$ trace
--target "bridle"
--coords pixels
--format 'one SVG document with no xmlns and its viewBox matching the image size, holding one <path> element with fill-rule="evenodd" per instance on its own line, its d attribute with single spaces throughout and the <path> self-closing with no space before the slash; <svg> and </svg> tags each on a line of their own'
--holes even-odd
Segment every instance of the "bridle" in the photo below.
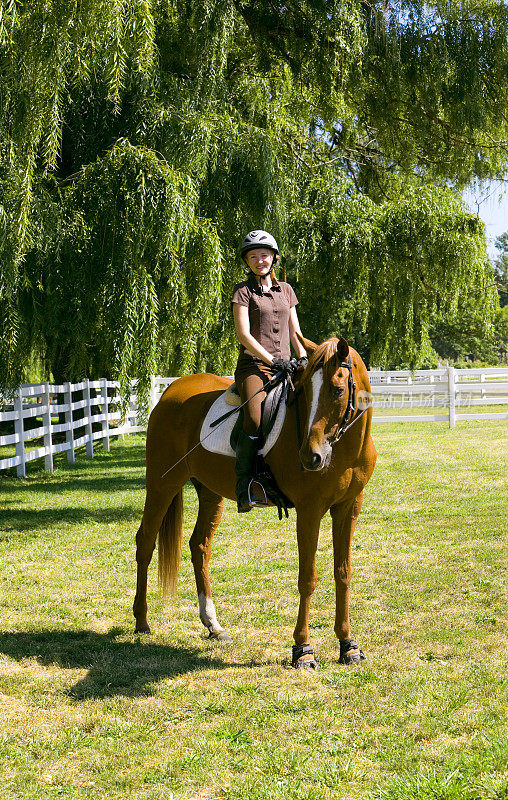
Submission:
<svg viewBox="0 0 508 800">
<path fill-rule="evenodd" d="M 350 421 L 356 409 L 356 386 L 353 375 L 351 356 L 348 355 L 348 362 L 341 362 L 340 368 L 347 368 L 349 372 L 348 379 L 348 401 L 344 415 L 337 432 L 331 440 L 328 440 L 331 446 L 341 439 L 344 434 L 353 423 Z"/>
<path fill-rule="evenodd" d="M 342 419 L 339 427 L 332 439 L 328 440 L 331 446 L 338 442 L 349 429 L 352 425 L 356 423 L 371 406 L 372 402 L 368 403 L 360 413 L 354 416 L 357 409 L 357 390 L 353 375 L 353 367 L 351 357 L 352 356 L 348 355 L 348 360 L 340 363 L 339 367 L 348 369 L 348 402 Z M 294 398 L 293 400 L 295 407 L 297 430 L 298 446 L 300 450 L 302 445 L 301 426 L 299 411 L 298 396 L 301 392 L 303 388 L 299 387 L 294 392 Z"/>
</svg>

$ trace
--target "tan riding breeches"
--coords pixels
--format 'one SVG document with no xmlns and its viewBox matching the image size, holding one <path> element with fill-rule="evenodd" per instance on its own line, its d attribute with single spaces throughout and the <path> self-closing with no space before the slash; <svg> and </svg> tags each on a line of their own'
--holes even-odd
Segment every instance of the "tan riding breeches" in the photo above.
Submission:
<svg viewBox="0 0 508 800">
<path fill-rule="evenodd" d="M 268 378 L 258 373 L 245 376 L 238 385 L 238 388 L 242 403 L 246 402 L 248 398 L 251 398 L 248 403 L 244 406 L 244 415 L 243 428 L 244 432 L 250 436 L 256 436 L 260 430 L 261 422 L 262 403 L 266 396 L 264 391 L 254 394 L 267 382 Z"/>
</svg>

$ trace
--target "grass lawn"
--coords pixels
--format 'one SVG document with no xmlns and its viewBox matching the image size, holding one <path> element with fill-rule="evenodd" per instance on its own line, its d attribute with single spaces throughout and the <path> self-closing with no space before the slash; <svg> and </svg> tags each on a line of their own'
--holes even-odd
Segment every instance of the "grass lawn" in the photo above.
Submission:
<svg viewBox="0 0 508 800">
<path fill-rule="evenodd" d="M 379 460 L 367 492 L 353 545 L 352 632 L 368 657 L 361 667 L 340 667 L 333 631 L 334 596 L 330 518 L 323 519 L 318 556 L 319 582 L 312 602 L 311 631 L 321 669 L 310 674 L 288 668 L 298 599 L 294 516 L 280 523 L 273 509 L 239 516 L 229 501 L 213 548 L 212 575 L 218 618 L 233 638 L 233 644 L 212 644 L 202 635 L 188 550 L 185 546 L 176 604 L 164 606 L 157 592 L 155 562 L 150 573 L 149 618 L 154 635 L 144 638 L 133 634 L 134 540 L 143 504 L 144 439 L 138 435 L 113 444 L 111 454 L 98 450 L 92 462 L 80 455 L 73 468 L 59 460 L 53 476 L 31 463 L 27 480 L 0 476 L 0 600 L 3 622 L 0 637 L 0 798 L 37 798 L 183 800 L 319 800 L 327 798 L 397 800 L 507 800 L 506 672 L 506 601 L 507 422 L 460 422 L 454 431 L 440 423 L 382 424 L 373 429 Z M 196 496 L 190 485 L 185 492 L 185 539 L 190 537 L 196 514 Z"/>
</svg>

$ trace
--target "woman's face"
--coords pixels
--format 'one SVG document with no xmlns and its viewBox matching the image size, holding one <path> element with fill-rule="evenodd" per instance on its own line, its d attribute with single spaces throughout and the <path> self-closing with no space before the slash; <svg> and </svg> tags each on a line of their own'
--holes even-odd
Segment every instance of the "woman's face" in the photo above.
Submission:
<svg viewBox="0 0 508 800">
<path fill-rule="evenodd" d="M 248 268 L 258 277 L 262 277 L 268 274 L 271 270 L 275 253 L 270 248 L 257 248 L 247 252 L 245 258 Z"/>
</svg>

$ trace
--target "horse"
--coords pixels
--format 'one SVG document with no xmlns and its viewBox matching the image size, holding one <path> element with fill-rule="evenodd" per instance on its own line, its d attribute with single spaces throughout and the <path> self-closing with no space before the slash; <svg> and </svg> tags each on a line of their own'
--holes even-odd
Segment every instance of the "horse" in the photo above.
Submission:
<svg viewBox="0 0 508 800">
<path fill-rule="evenodd" d="M 316 555 L 320 523 L 326 512 L 330 512 L 332 523 L 336 601 L 334 630 L 340 646 L 340 664 L 358 664 L 365 656 L 350 634 L 349 593 L 351 574 L 351 541 L 362 504 L 363 490 L 375 468 L 376 452 L 371 436 L 371 424 L 370 383 L 366 367 L 359 354 L 342 338 L 333 337 L 319 345 L 300 337 L 309 359 L 307 366 L 295 376 L 293 402 L 288 404 L 285 420 L 277 441 L 265 458 L 282 492 L 295 506 L 299 566 L 298 573 L 299 608 L 293 636 L 292 665 L 298 668 L 316 668 L 318 664 L 310 642 L 309 622 L 310 600 L 316 585 Z M 197 491 L 199 508 L 196 524 L 189 542 L 198 596 L 200 618 L 212 639 L 231 641 L 228 633 L 218 622 L 210 585 L 209 568 L 213 536 L 221 520 L 224 498 L 235 500 L 234 458 L 205 450 L 200 443 L 201 425 L 211 405 L 233 381 L 208 373 L 182 376 L 168 387 L 149 417 L 146 445 L 146 497 L 141 524 L 136 536 L 137 583 L 133 609 L 136 633 L 150 633 L 147 617 L 147 573 L 158 535 L 159 543 L 159 582 L 163 591 L 174 595 L 181 553 L 183 500 L 182 488 L 190 479 Z"/>
</svg>

